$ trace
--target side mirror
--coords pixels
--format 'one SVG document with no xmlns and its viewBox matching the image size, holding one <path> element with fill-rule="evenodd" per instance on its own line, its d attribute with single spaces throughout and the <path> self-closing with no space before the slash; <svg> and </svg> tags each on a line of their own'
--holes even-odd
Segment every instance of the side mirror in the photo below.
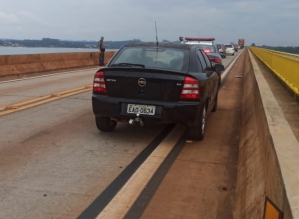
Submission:
<svg viewBox="0 0 299 219">
<path fill-rule="evenodd" d="M 215 64 L 214 68 L 215 66 L 215 71 L 220 72 L 225 70 L 224 66 L 221 64 Z"/>
</svg>

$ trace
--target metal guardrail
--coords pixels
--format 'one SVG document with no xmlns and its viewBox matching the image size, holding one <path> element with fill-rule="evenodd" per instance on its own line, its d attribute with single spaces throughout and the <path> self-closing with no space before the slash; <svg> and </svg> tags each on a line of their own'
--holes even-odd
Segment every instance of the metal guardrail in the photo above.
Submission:
<svg viewBox="0 0 299 219">
<path fill-rule="evenodd" d="M 299 95 L 299 55 L 281 52 L 266 49 L 255 47 L 250 46 L 249 49 L 265 64 L 288 86 L 295 94 Z"/>
</svg>

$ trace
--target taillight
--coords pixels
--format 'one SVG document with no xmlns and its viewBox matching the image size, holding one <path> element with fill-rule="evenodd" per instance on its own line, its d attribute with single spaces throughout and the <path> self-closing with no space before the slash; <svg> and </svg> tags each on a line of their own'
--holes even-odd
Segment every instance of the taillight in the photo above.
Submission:
<svg viewBox="0 0 299 219">
<path fill-rule="evenodd" d="M 184 83 L 182 91 L 180 97 L 180 99 L 200 99 L 201 96 L 200 89 L 199 81 L 195 79 L 190 77 L 186 77 Z"/>
<path fill-rule="evenodd" d="M 221 59 L 219 58 L 213 57 L 209 57 L 210 61 L 216 62 L 217 63 L 221 63 Z"/>
<path fill-rule="evenodd" d="M 104 77 L 104 72 L 102 71 L 98 72 L 97 72 L 94 77 L 93 91 L 99 93 L 107 93 Z"/>
<path fill-rule="evenodd" d="M 204 50 L 205 53 L 210 53 L 212 51 L 205 49 L 207 50 Z"/>
</svg>

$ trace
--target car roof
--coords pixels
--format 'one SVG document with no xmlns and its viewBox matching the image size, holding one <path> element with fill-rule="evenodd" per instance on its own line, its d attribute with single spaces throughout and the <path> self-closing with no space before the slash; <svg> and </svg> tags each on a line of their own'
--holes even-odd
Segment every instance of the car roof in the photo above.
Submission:
<svg viewBox="0 0 299 219">
<path fill-rule="evenodd" d="M 193 44 L 208 45 L 214 45 L 212 41 L 187 41 L 186 44 Z"/>
<path fill-rule="evenodd" d="M 158 47 L 166 47 L 180 49 L 187 49 L 191 48 L 191 45 L 178 43 L 170 42 L 158 42 Z M 138 47 L 142 46 L 147 47 L 157 47 L 157 42 L 132 42 L 134 43 L 130 43 L 126 45 L 124 46 L 126 47 Z"/>
<path fill-rule="evenodd" d="M 186 41 L 186 44 L 193 44 L 208 45 L 215 45 L 215 38 L 207 38 L 191 37 L 185 37 Z"/>
</svg>

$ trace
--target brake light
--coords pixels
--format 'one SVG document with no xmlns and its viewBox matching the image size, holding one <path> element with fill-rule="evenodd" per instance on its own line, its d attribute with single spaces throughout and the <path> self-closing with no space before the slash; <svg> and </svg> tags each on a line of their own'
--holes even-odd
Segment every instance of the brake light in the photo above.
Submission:
<svg viewBox="0 0 299 219">
<path fill-rule="evenodd" d="M 182 91 L 180 97 L 180 99 L 200 99 L 201 96 L 200 89 L 199 81 L 195 79 L 190 77 L 186 77 L 184 83 Z"/>
<path fill-rule="evenodd" d="M 99 93 L 107 93 L 104 77 L 104 72 L 102 71 L 98 72 L 97 72 L 94 77 L 93 91 Z"/>
<path fill-rule="evenodd" d="M 205 49 L 204 52 L 206 53 L 210 53 L 212 51 Z"/>
<path fill-rule="evenodd" d="M 216 62 L 217 63 L 221 63 L 221 59 L 219 58 L 213 57 L 209 57 L 210 61 Z"/>
</svg>

